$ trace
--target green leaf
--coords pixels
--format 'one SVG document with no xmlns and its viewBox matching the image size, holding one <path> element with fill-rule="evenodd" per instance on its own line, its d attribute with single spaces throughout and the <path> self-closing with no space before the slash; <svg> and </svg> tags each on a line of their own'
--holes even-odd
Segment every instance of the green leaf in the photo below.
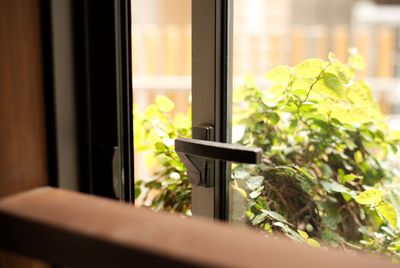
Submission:
<svg viewBox="0 0 400 268">
<path fill-rule="evenodd" d="M 314 78 L 318 76 L 321 72 L 323 68 L 324 61 L 320 59 L 312 58 L 303 61 L 294 67 L 294 70 L 296 74 L 300 77 L 307 78 Z"/>
<path fill-rule="evenodd" d="M 385 201 L 377 207 L 376 208 L 387 222 L 393 227 L 391 228 L 397 228 L 397 215 L 396 211 L 392 205 L 389 202 Z"/>
<path fill-rule="evenodd" d="M 383 200 L 383 194 L 381 190 L 375 189 L 370 189 L 361 193 L 354 198 L 357 203 L 364 205 L 375 205 L 379 203 Z"/>
<path fill-rule="evenodd" d="M 270 70 L 266 75 L 267 79 L 273 82 L 282 83 L 286 83 L 290 81 L 290 68 L 287 66 L 286 66 L 280 65 L 282 66 L 278 66 Z"/>
<path fill-rule="evenodd" d="M 279 122 L 280 118 L 278 114 L 274 112 L 272 112 L 268 114 L 268 119 L 272 127 L 273 126 L 274 126 Z"/>
<path fill-rule="evenodd" d="M 340 182 L 344 184 L 345 183 L 353 181 L 358 178 L 359 178 L 361 177 L 357 175 L 350 173 L 352 174 L 348 174 L 341 176 L 339 176 L 339 178 Z"/>
<path fill-rule="evenodd" d="M 263 213 L 256 215 L 252 220 L 252 224 L 255 225 L 257 225 L 261 223 L 266 220 L 267 215 Z"/>
<path fill-rule="evenodd" d="M 254 190 L 256 189 L 262 185 L 264 181 L 264 177 L 262 176 L 251 176 L 253 177 L 249 177 L 246 181 L 246 185 L 252 190 Z"/>
<path fill-rule="evenodd" d="M 157 151 L 161 152 L 167 149 L 166 145 L 162 142 L 156 142 L 154 145 Z"/>
<path fill-rule="evenodd" d="M 139 197 L 141 193 L 141 191 L 140 184 L 136 184 L 135 182 L 134 189 L 134 193 L 135 199 Z"/>
<path fill-rule="evenodd" d="M 268 210 L 262 210 L 262 212 L 266 214 L 271 218 L 274 220 L 276 220 L 280 222 L 286 223 L 288 224 L 287 220 L 281 215 L 276 212 Z"/>
<path fill-rule="evenodd" d="M 343 64 L 338 61 L 336 61 L 332 66 L 336 73 L 342 84 L 347 84 L 350 82 L 353 75 L 353 73 L 351 69 L 347 66 Z"/>
<path fill-rule="evenodd" d="M 343 87 L 339 79 L 336 75 L 331 73 L 325 72 L 322 76 L 324 82 L 327 87 L 337 92 L 341 90 Z"/>
<path fill-rule="evenodd" d="M 149 188 L 160 189 L 161 189 L 162 184 L 160 182 L 156 181 L 149 181 L 151 182 L 147 182 L 145 185 L 145 187 Z"/>
<path fill-rule="evenodd" d="M 324 188 L 327 192 L 334 192 L 345 193 L 350 194 L 350 190 L 346 187 L 340 184 L 335 181 L 322 181 L 320 182 Z"/>
<path fill-rule="evenodd" d="M 159 110 L 166 113 L 170 112 L 174 109 L 175 105 L 168 97 L 160 95 L 159 94 L 156 98 L 156 104 Z"/>
</svg>

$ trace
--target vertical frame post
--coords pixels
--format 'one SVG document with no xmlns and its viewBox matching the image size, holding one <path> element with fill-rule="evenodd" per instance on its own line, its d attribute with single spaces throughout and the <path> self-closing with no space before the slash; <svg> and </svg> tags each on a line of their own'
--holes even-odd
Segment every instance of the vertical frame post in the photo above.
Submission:
<svg viewBox="0 0 400 268">
<path fill-rule="evenodd" d="M 222 142 L 230 142 L 230 126 L 231 104 L 230 90 L 231 84 L 231 51 L 230 46 L 231 42 L 232 24 L 229 20 L 232 13 L 232 0 L 192 0 L 192 115 L 192 127 L 204 125 L 213 126 L 215 130 L 215 141 Z M 215 186 L 212 188 L 207 188 L 192 186 L 192 210 L 194 215 L 220 219 L 227 219 L 228 203 L 228 187 L 229 167 L 224 161 L 216 161 L 215 166 Z"/>
</svg>

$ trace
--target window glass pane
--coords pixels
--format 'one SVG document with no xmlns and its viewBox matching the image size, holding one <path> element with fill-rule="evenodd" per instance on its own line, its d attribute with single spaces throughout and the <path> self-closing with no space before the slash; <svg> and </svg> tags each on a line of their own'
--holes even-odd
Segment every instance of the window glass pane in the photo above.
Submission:
<svg viewBox="0 0 400 268">
<path fill-rule="evenodd" d="M 173 142 L 176 137 L 191 137 L 190 103 L 191 75 L 191 0 L 132 0 L 132 45 L 133 79 L 134 122 L 135 158 L 136 204 L 140 206 L 152 207 L 158 210 L 171 210 L 190 214 L 190 188 L 183 165 L 173 150 Z"/>
<path fill-rule="evenodd" d="M 312 0 L 236 0 L 234 4 L 233 67 L 233 142 L 262 148 L 264 152 L 264 163 L 256 166 L 244 165 L 233 165 L 230 195 L 230 222 L 249 225 L 269 233 L 282 233 L 312 246 L 327 245 L 340 248 L 367 249 L 397 258 L 400 252 L 398 218 L 400 214 L 399 161 L 398 149 L 400 109 L 399 48 L 400 6 L 397 1 L 383 1 L 343 0 L 332 1 Z"/>
</svg>

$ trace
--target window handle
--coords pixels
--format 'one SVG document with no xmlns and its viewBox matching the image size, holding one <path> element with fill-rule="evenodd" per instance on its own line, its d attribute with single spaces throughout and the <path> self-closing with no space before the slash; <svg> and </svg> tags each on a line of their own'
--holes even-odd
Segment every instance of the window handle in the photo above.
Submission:
<svg viewBox="0 0 400 268">
<path fill-rule="evenodd" d="M 248 147 L 240 145 L 235 144 L 231 144 L 218 142 L 183 138 L 179 138 L 175 140 L 175 148 L 176 152 L 182 153 L 186 155 L 190 155 L 198 157 L 228 161 L 240 163 L 255 164 L 260 164 L 262 160 L 262 149 L 255 147 Z"/>
<path fill-rule="evenodd" d="M 196 139 L 179 138 L 175 140 L 175 150 L 187 168 L 188 172 L 188 178 L 191 183 L 196 186 L 210 187 L 214 187 L 214 170 L 215 160 L 232 161 L 230 162 L 253 164 L 260 164 L 262 161 L 262 149 L 253 147 L 247 147 L 240 145 L 232 144 Z"/>
</svg>

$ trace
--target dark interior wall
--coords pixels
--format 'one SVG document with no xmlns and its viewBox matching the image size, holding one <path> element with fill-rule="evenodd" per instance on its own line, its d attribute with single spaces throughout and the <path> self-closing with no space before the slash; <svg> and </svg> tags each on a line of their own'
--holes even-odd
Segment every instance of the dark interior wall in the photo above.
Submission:
<svg viewBox="0 0 400 268">
<path fill-rule="evenodd" d="M 48 184 L 46 145 L 45 117 L 41 31 L 40 0 L 0 0 L 0 197 L 2 197 L 29 189 Z M 0 267 L 43 267 L 42 264 L 23 258 L 19 258 L 10 254 L 0 253 Z"/>
</svg>

